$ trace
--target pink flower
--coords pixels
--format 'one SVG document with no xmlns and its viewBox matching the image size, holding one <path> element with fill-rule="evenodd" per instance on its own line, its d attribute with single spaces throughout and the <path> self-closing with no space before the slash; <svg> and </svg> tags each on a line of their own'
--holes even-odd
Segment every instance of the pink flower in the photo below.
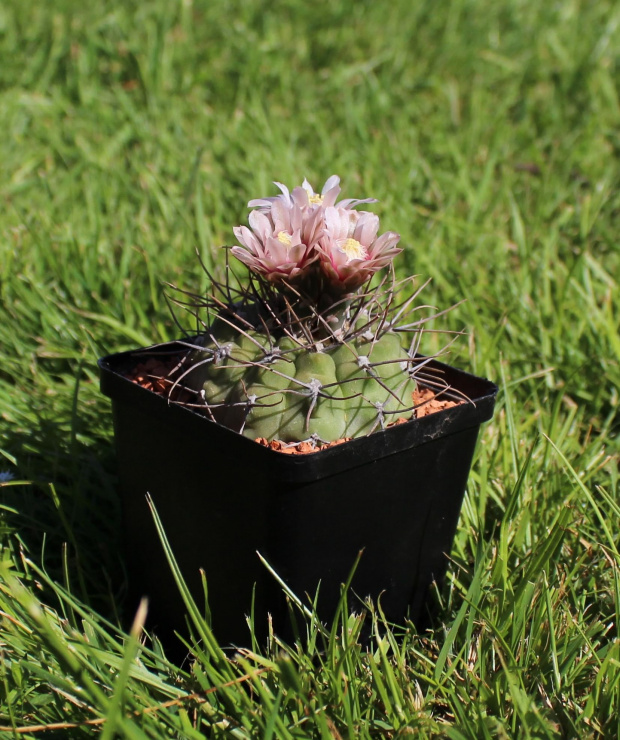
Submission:
<svg viewBox="0 0 620 740">
<path fill-rule="evenodd" d="M 358 204 L 376 202 L 373 198 L 337 200 L 341 190 L 339 177 L 333 174 L 325 183 L 319 195 L 307 181 L 290 191 L 282 183 L 274 183 L 282 190 L 279 195 L 249 201 L 248 205 L 254 209 L 249 216 L 249 227 L 241 226 L 235 228 L 234 232 L 240 245 L 232 248 L 232 254 L 254 271 L 264 275 L 272 283 L 308 274 L 307 268 L 319 261 L 323 272 L 337 290 L 352 291 L 359 287 L 377 270 L 387 265 L 400 250 L 395 247 L 399 239 L 399 234 L 388 232 L 377 238 L 379 219 L 375 214 L 352 210 Z M 314 266 L 308 273 L 316 273 Z"/>
<path fill-rule="evenodd" d="M 299 206 L 288 207 L 276 200 L 267 214 L 257 210 L 250 212 L 249 219 L 251 230 L 244 226 L 235 227 L 233 231 L 241 246 L 232 247 L 232 254 L 254 271 L 262 274 L 273 282 L 296 277 L 319 257 L 315 247 L 321 231 L 320 211 L 305 218 Z"/>
<path fill-rule="evenodd" d="M 325 228 L 318 244 L 321 268 L 331 282 L 346 291 L 352 291 L 360 287 L 378 270 L 388 265 L 394 257 L 402 250 L 396 246 L 400 238 L 399 234 L 388 231 L 378 237 L 379 219 L 374 213 L 353 211 L 345 207 L 326 207 L 324 213 Z"/>
</svg>

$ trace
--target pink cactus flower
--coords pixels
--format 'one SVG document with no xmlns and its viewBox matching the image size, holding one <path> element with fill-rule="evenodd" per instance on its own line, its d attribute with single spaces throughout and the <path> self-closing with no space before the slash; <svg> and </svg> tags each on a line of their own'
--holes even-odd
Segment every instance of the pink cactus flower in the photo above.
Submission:
<svg viewBox="0 0 620 740">
<path fill-rule="evenodd" d="M 316 273 L 315 266 L 308 271 L 308 266 L 318 263 L 334 289 L 345 292 L 353 291 L 366 282 L 373 273 L 387 265 L 400 250 L 395 248 L 400 236 L 391 231 L 377 237 L 379 219 L 375 214 L 353 210 L 354 206 L 377 201 L 371 198 L 337 200 L 341 190 L 339 177 L 333 174 L 325 183 L 319 195 L 307 181 L 290 191 L 284 184 L 275 183 L 281 190 L 280 195 L 250 201 L 248 205 L 254 209 L 249 216 L 249 228 L 241 226 L 235 228 L 234 232 L 240 245 L 232 248 L 232 254 L 254 271 L 260 273 L 273 283 Z"/>
<path fill-rule="evenodd" d="M 358 212 L 346 208 L 327 207 L 324 212 L 325 229 L 318 243 L 321 268 L 332 284 L 347 292 L 355 290 L 365 283 L 376 271 L 388 265 L 396 255 L 403 250 L 396 247 L 400 238 L 399 234 L 389 231 L 378 237 L 379 219 L 375 214 L 367 212 Z"/>
<path fill-rule="evenodd" d="M 277 201 L 272 204 L 269 214 L 264 213 L 259 210 L 252 211 L 248 217 L 251 230 L 244 226 L 235 227 L 233 231 L 241 246 L 232 247 L 232 254 L 254 271 L 263 275 L 272 282 L 295 278 L 311 264 L 318 259 L 318 253 L 315 247 L 321 232 L 321 221 L 319 211 L 305 218 L 298 206 L 288 207 Z"/>
</svg>

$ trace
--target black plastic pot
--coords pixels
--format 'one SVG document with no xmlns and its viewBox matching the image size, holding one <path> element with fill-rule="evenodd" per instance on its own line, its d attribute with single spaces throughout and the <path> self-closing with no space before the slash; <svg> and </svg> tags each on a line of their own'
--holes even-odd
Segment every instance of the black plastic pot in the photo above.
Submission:
<svg viewBox="0 0 620 740">
<path fill-rule="evenodd" d="M 129 575 L 134 595 L 149 595 L 153 629 L 160 634 L 175 629 L 184 631 L 184 610 L 164 556 L 146 499 L 147 492 L 151 494 L 181 569 L 199 604 L 203 601 L 200 568 L 206 572 L 214 632 L 221 643 L 248 644 L 249 634 L 244 615 L 249 614 L 255 585 L 255 612 L 260 627 L 270 612 L 277 632 L 287 633 L 288 625 L 281 590 L 255 553 L 260 552 L 297 595 L 314 595 L 319 585 L 318 612 L 325 621 L 332 618 L 344 583 L 360 550 L 364 551 L 352 582 L 353 593 L 378 599 L 388 619 L 401 624 L 406 617 L 419 622 L 431 582 L 442 580 L 453 540 L 480 424 L 492 417 L 497 387 L 492 383 L 434 361 L 432 365 L 448 383 L 472 401 L 309 455 L 288 455 L 263 447 L 189 409 L 174 404 L 128 380 L 123 374 L 137 361 L 135 352 L 107 356 L 99 361 L 102 392 L 112 399 Z"/>
</svg>

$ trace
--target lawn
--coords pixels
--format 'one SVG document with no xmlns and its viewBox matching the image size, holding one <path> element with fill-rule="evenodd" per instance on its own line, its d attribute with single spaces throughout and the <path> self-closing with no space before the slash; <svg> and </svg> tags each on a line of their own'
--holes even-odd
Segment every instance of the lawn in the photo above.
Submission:
<svg viewBox="0 0 620 740">
<path fill-rule="evenodd" d="M 103 0 L 99 2 L 8 0 L 0 8 L 0 733 L 8 737 L 199 738 L 365 738 L 369 737 L 516 738 L 608 738 L 620 736 L 620 441 L 620 245 L 620 7 L 613 0 L 545 2 L 534 0 L 314 0 L 212 0 Z M 207 286 L 198 258 L 220 276 L 234 225 L 246 222 L 248 199 L 274 193 L 273 179 L 293 185 L 306 177 L 318 188 L 332 173 L 340 174 L 348 197 L 376 196 L 382 224 L 402 234 L 398 272 L 432 279 L 423 300 L 441 308 L 466 300 L 443 320 L 443 329 L 467 331 L 451 350 L 450 363 L 495 380 L 501 388 L 496 413 L 479 440 L 446 583 L 437 593 L 437 615 L 427 631 L 394 633 L 375 608 L 323 628 L 311 624 L 309 645 L 283 645 L 276 638 L 238 654 L 222 650 L 191 603 L 187 660 L 173 660 L 168 649 L 141 634 L 142 618 L 127 612 L 109 401 L 98 392 L 98 356 L 173 338 L 177 331 L 162 290 L 165 280 L 199 292 Z M 374 637 L 362 648 L 356 636 L 370 625 Z M 442 340 L 438 334 L 427 338 L 427 354 Z"/>
</svg>

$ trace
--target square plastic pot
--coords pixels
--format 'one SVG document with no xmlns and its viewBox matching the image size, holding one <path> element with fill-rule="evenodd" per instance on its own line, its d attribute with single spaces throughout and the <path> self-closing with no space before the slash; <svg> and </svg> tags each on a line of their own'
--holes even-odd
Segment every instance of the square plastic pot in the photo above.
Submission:
<svg viewBox="0 0 620 740">
<path fill-rule="evenodd" d="M 378 598 L 389 621 L 421 620 L 430 584 L 443 578 L 454 536 L 480 425 L 492 417 L 497 388 L 493 383 L 434 361 L 432 365 L 446 381 L 472 401 L 315 453 L 296 456 L 275 452 L 217 424 L 197 412 L 174 404 L 125 378 L 126 371 L 138 361 L 136 352 L 125 352 L 100 359 L 101 391 L 111 398 L 124 519 L 124 542 L 132 597 L 149 596 L 152 629 L 164 639 L 174 630 L 184 631 L 184 608 L 165 558 L 146 499 L 150 493 L 183 574 L 198 604 L 204 603 L 200 569 L 206 573 L 213 630 L 221 643 L 250 644 L 245 615 L 249 614 L 253 597 L 257 626 L 264 629 L 270 613 L 277 633 L 290 635 L 290 625 L 281 589 L 257 556 L 258 550 L 299 597 L 315 596 L 319 583 L 318 614 L 327 622 L 333 617 L 340 595 L 340 585 L 346 581 L 360 550 L 364 550 L 350 587 L 356 596 Z M 355 610 L 355 596 L 348 601 Z"/>
</svg>

